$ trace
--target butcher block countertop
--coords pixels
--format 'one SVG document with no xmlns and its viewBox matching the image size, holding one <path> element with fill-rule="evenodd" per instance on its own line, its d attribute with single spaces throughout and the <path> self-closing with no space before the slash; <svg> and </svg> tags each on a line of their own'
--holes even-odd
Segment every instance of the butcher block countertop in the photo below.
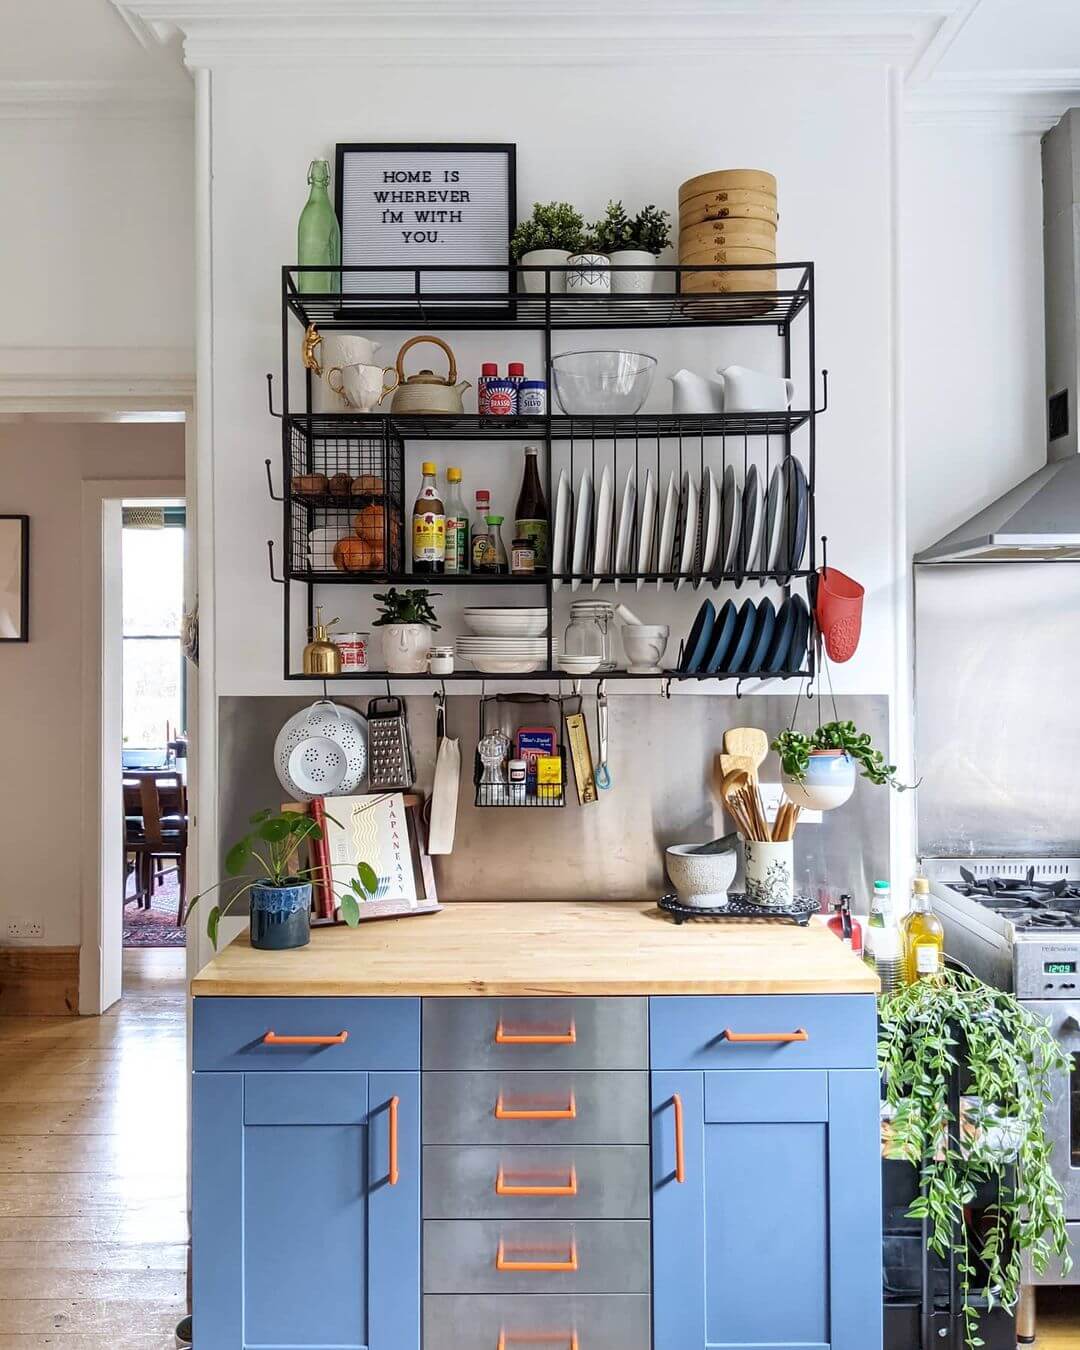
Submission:
<svg viewBox="0 0 1080 1350">
<path fill-rule="evenodd" d="M 784 922 L 699 921 L 677 925 L 649 902 L 478 902 L 446 904 L 440 912 L 401 919 L 366 922 L 355 928 L 314 928 L 309 947 L 280 952 L 254 950 L 244 935 L 218 954 L 191 982 L 194 996 L 413 996 L 877 993 L 878 977 L 820 922 L 803 928 Z"/>
</svg>

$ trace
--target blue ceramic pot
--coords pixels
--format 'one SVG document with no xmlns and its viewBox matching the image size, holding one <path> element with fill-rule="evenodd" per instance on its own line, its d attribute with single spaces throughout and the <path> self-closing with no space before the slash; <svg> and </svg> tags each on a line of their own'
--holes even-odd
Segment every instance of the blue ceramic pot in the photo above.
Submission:
<svg viewBox="0 0 1080 1350">
<path fill-rule="evenodd" d="M 277 887 L 256 885 L 250 891 L 250 938 L 252 946 L 259 949 L 280 950 L 305 946 L 310 940 L 311 884 L 306 882 L 288 886 Z"/>
<path fill-rule="evenodd" d="M 782 773 L 782 782 L 785 792 L 792 802 L 806 809 L 825 811 L 841 806 L 851 797 L 856 781 L 856 765 L 851 756 L 840 750 L 811 750 L 805 777 L 801 780 Z"/>
</svg>

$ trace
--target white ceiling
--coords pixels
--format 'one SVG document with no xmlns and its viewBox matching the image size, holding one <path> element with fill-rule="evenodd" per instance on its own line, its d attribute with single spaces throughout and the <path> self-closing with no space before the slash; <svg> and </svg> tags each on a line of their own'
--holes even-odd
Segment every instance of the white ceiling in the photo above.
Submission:
<svg viewBox="0 0 1080 1350">
<path fill-rule="evenodd" d="M 953 44 L 943 57 L 938 68 L 941 73 L 966 73 L 970 74 L 1031 72 L 1080 71 L 1080 4 L 1075 0 L 979 0 Z"/>
</svg>

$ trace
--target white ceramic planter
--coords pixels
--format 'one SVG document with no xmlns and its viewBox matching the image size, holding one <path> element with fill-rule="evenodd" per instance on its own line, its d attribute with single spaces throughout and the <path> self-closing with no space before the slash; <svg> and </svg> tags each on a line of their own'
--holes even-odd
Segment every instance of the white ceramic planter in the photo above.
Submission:
<svg viewBox="0 0 1080 1350">
<path fill-rule="evenodd" d="M 840 750 L 811 750 L 805 777 L 801 780 L 782 772 L 781 779 L 785 793 L 791 801 L 805 809 L 824 811 L 834 809 L 846 803 L 854 791 L 856 780 L 856 766 L 851 757 Z"/>
<path fill-rule="evenodd" d="M 793 872 L 793 841 L 767 842 L 743 839 L 746 898 L 753 903 L 767 908 L 783 908 L 791 905 L 794 897 Z"/>
<path fill-rule="evenodd" d="M 634 267 L 639 270 L 628 272 L 612 271 L 611 276 L 611 290 L 616 293 L 636 293 L 645 294 L 653 292 L 656 273 L 656 256 L 645 250 L 618 250 L 609 254 L 612 267 Z"/>
<path fill-rule="evenodd" d="M 525 253 L 520 259 L 520 263 L 525 266 L 565 268 L 570 257 L 569 251 L 557 249 L 540 249 Z M 545 273 L 520 273 L 520 278 L 525 293 L 545 293 Z M 550 273 L 550 293 L 563 293 L 566 288 L 566 273 L 561 271 Z"/>
<path fill-rule="evenodd" d="M 393 624 L 382 627 L 382 645 L 386 671 L 391 674 L 417 674 L 426 672 L 429 652 L 432 645 L 432 630 L 425 624 Z"/>
<path fill-rule="evenodd" d="M 609 259 L 606 255 L 591 252 L 572 255 L 567 259 L 566 289 L 568 293 L 609 293 L 612 287 Z"/>
</svg>

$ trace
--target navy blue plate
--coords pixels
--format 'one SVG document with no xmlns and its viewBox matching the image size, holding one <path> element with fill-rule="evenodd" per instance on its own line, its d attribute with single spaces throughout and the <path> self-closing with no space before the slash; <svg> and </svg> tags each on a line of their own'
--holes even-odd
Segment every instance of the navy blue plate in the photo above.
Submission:
<svg viewBox="0 0 1080 1350">
<path fill-rule="evenodd" d="M 732 642 L 736 628 L 737 611 L 733 602 L 729 598 L 722 606 L 714 626 L 713 637 L 703 669 L 712 675 L 722 669 Z"/>
<path fill-rule="evenodd" d="M 737 627 L 732 650 L 726 665 L 727 673 L 732 674 L 744 673 L 743 664 L 748 654 L 754 631 L 756 620 L 756 608 L 753 601 L 746 600 L 739 612 Z"/>
<path fill-rule="evenodd" d="M 776 673 L 784 669 L 796 622 L 796 611 L 791 597 L 782 603 L 776 622 L 772 641 L 762 667 L 763 671 L 770 673 Z"/>
<path fill-rule="evenodd" d="M 792 604 L 796 618 L 790 647 L 785 657 L 785 669 L 792 671 L 801 671 L 805 664 L 810 626 L 810 614 L 806 603 L 800 595 L 793 595 Z"/>
<path fill-rule="evenodd" d="M 767 598 L 759 602 L 756 622 L 747 660 L 745 664 L 745 673 L 756 673 L 760 671 L 770 647 L 776 624 L 776 612 L 771 600 Z"/>
<path fill-rule="evenodd" d="M 689 635 L 685 643 L 682 663 L 679 670 L 683 673 L 698 673 L 702 668 L 702 663 L 708 649 L 716 617 L 716 613 L 712 601 L 707 599 L 703 602 L 696 615 Z"/>
</svg>

